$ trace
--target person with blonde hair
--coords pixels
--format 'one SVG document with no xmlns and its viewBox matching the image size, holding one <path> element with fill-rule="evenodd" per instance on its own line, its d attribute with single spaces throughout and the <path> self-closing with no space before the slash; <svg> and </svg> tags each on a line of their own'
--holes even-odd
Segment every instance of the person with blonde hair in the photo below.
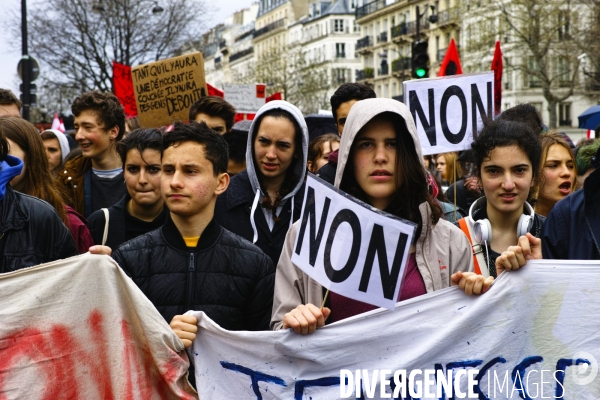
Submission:
<svg viewBox="0 0 600 400">
<path fill-rule="evenodd" d="M 458 152 L 450 152 L 446 153 L 438 154 L 436 158 L 436 169 L 440 172 L 442 180 L 442 185 L 447 187 L 448 186 L 455 183 L 463 177 L 462 169 L 458 160 Z"/>
<path fill-rule="evenodd" d="M 537 214 L 547 216 L 557 202 L 574 192 L 576 188 L 577 178 L 577 171 L 576 160 L 568 144 L 561 135 L 555 131 L 551 131 L 541 136 L 542 153 L 540 167 L 540 182 L 536 189 L 536 193 L 533 197 L 537 200 L 534 209 Z"/>
</svg>

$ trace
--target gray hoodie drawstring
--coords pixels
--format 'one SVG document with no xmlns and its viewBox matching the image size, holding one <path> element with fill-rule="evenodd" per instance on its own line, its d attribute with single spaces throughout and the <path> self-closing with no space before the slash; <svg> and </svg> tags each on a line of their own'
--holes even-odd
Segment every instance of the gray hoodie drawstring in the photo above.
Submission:
<svg viewBox="0 0 600 400">
<path fill-rule="evenodd" d="M 253 231 L 253 244 L 257 243 L 258 238 L 258 234 L 255 221 L 254 220 L 254 216 L 260 197 L 260 189 L 257 189 L 255 197 L 253 201 L 252 207 L 251 210 L 250 220 Z"/>
<path fill-rule="evenodd" d="M 291 200 L 291 211 L 290 222 L 289 227 L 291 228 L 293 224 L 294 212 L 294 200 L 295 194 L 291 197 L 290 202 Z"/>
</svg>

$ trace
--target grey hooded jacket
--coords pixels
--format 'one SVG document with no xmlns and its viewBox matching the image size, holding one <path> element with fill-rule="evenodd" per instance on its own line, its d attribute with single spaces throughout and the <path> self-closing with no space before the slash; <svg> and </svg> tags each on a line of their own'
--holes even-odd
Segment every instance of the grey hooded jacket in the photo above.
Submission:
<svg viewBox="0 0 600 400">
<path fill-rule="evenodd" d="M 458 271 L 473 272 L 473 259 L 470 245 L 466 237 L 458 228 L 448 221 L 441 219 L 434 225 L 431 216 L 431 207 L 426 203 L 422 203 L 419 207 L 424 225 L 415 247 L 417 265 L 425 284 L 428 293 L 451 286 L 451 275 Z M 311 303 L 319 307 L 323 300 L 323 287 L 290 262 L 299 224 L 295 223 L 288 233 L 276 272 L 274 297 L 271 329 L 276 330 L 283 328 L 283 316 L 299 305 Z M 367 99 L 357 103 L 352 107 L 345 125 L 340 145 L 338 162 L 335 181 L 335 186 L 339 188 L 353 142 L 360 130 L 374 117 L 384 112 L 394 112 L 404 119 L 415 144 L 417 155 L 423 164 L 423 158 L 419 140 L 414 122 L 409 110 L 404 104 L 392 99 Z"/>
<path fill-rule="evenodd" d="M 247 169 L 233 177 L 226 192 L 220 195 L 217 200 L 215 212 L 215 218 L 221 226 L 255 244 L 273 260 L 273 265 L 277 264 L 282 249 L 286 234 L 292 223 L 299 218 L 303 201 L 308 147 L 308 130 L 302 114 L 294 105 L 284 101 L 272 101 L 260 108 L 249 130 L 246 155 L 246 161 Z M 301 144 L 302 142 L 301 154 L 292 165 L 296 179 L 294 189 L 283 198 L 278 209 L 278 218 L 270 230 L 268 218 L 272 218 L 272 210 L 263 209 L 260 203 L 265 194 L 260 185 L 255 166 L 253 145 L 254 133 L 258 128 L 256 123 L 265 112 L 274 109 L 280 109 L 290 113 L 300 126 L 302 131 Z"/>
</svg>

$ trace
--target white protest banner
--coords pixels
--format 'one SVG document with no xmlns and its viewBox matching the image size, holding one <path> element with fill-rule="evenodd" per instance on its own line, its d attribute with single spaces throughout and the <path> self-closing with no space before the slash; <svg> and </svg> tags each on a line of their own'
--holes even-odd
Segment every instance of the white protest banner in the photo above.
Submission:
<svg viewBox="0 0 600 400">
<path fill-rule="evenodd" d="M 228 102 L 233 105 L 238 113 L 255 113 L 265 104 L 266 98 L 266 84 L 224 84 L 223 88 L 224 92 L 224 99 Z"/>
<path fill-rule="evenodd" d="M 333 186 L 309 173 L 307 177 L 304 202 L 300 219 L 300 224 L 291 261 L 323 286 L 339 294 L 367 303 L 394 310 L 416 225 L 376 209 L 340 191 Z"/>
<path fill-rule="evenodd" d="M 183 345 L 157 310 L 111 257 L 87 254 L 0 275 L 0 399 L 198 399 L 197 395 L 187 381 L 188 359 L 183 349 Z"/>
<path fill-rule="evenodd" d="M 309 335 L 299 335 L 290 330 L 270 332 L 232 332 L 223 330 L 202 313 L 194 312 L 199 318 L 199 331 L 191 349 L 196 370 L 196 381 L 200 399 L 280 399 L 284 400 L 356 398 L 435 399 L 477 398 L 482 399 L 530 399 L 553 398 L 579 400 L 600 399 L 600 378 L 597 374 L 600 349 L 600 261 L 533 261 L 521 270 L 502 274 L 488 292 L 480 296 L 467 296 L 457 288 L 447 288 L 399 303 L 394 313 L 379 309 L 328 325 Z M 440 396 L 436 393 L 438 385 L 444 389 Z M 470 378 L 472 395 L 468 395 Z"/>
<path fill-rule="evenodd" d="M 460 75 L 436 78 L 404 81 L 404 90 L 405 101 L 414 119 L 424 155 L 452 152 L 468 149 L 473 140 L 473 135 L 482 125 L 482 115 L 492 119 L 494 102 L 494 71 L 484 73 Z"/>
</svg>

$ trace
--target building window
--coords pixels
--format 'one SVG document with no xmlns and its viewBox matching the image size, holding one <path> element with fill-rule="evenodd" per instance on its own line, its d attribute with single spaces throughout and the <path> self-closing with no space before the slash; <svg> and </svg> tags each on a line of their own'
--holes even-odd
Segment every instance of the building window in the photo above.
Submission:
<svg viewBox="0 0 600 400">
<path fill-rule="evenodd" d="M 529 57 L 528 61 L 529 65 L 528 71 L 526 71 L 528 78 L 529 83 L 529 87 L 533 88 L 537 88 L 541 87 L 541 81 L 540 77 L 535 74 L 540 70 L 539 63 L 533 57 Z"/>
<path fill-rule="evenodd" d="M 569 86 L 572 78 L 571 74 L 570 63 L 569 59 L 565 57 L 558 57 L 558 74 L 559 86 L 563 87 L 565 86 Z"/>
<path fill-rule="evenodd" d="M 566 40 L 570 39 L 570 16 L 568 11 L 558 12 L 558 40 Z"/>
<path fill-rule="evenodd" d="M 560 103 L 559 106 L 559 126 L 571 126 L 571 103 Z"/>
<path fill-rule="evenodd" d="M 335 19 L 334 22 L 334 32 L 339 33 L 343 33 L 344 31 L 344 20 L 342 19 Z"/>
<path fill-rule="evenodd" d="M 349 82 L 351 77 L 350 76 L 350 69 L 337 68 L 333 70 L 333 76 L 334 82 L 338 84 L 339 85 Z"/>
<path fill-rule="evenodd" d="M 336 58 L 346 58 L 345 51 L 345 44 L 343 43 L 336 43 Z"/>
</svg>

